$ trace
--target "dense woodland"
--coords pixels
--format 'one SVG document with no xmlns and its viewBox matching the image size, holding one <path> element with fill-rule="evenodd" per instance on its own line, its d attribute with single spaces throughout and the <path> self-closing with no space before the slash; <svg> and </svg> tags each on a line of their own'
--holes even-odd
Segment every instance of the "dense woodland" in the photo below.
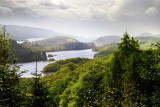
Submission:
<svg viewBox="0 0 160 107">
<path fill-rule="evenodd" d="M 76 58 L 58 61 L 49 65 L 45 67 L 44 72 L 54 72 L 54 74 L 42 77 L 38 74 L 36 69 L 33 78 L 20 78 L 18 66 L 14 65 L 14 61 L 9 56 L 14 54 L 11 49 L 10 40 L 6 36 L 4 28 L 2 28 L 0 35 L 0 100 L 0 107 L 65 107 L 160 107 L 160 43 L 156 43 L 154 49 L 151 48 L 145 49 L 140 48 L 138 41 L 131 37 L 125 32 L 122 39 L 120 43 L 118 43 L 115 51 L 105 56 L 91 60 L 87 59 L 80 58 Z"/>
</svg>

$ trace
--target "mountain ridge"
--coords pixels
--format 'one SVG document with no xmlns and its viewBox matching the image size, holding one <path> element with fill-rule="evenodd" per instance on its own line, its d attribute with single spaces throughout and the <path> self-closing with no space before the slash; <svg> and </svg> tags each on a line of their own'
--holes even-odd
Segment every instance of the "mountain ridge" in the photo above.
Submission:
<svg viewBox="0 0 160 107">
<path fill-rule="evenodd" d="M 6 25 L 5 24 L 7 32 L 11 35 L 9 37 L 17 41 L 26 41 L 27 39 L 34 38 L 51 38 L 57 36 L 61 36 L 74 37 L 74 38 L 76 37 L 68 34 L 57 32 L 53 30 L 42 28 L 31 27 L 27 26 L 11 25 Z M 1 27 L 5 26 L 2 24 L 0 24 L 0 28 Z"/>
</svg>

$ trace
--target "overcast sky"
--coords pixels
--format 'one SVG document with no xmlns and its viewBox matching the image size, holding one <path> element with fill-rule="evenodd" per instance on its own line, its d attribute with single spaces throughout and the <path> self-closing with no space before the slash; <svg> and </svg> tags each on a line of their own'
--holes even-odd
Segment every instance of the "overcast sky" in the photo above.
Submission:
<svg viewBox="0 0 160 107">
<path fill-rule="evenodd" d="M 120 36 L 127 30 L 130 35 L 135 36 L 145 32 L 156 34 L 160 34 L 160 0 L 0 0 L 0 24 L 18 25 L 36 27 L 51 29 L 55 31 L 70 34 L 75 36 L 92 37 L 96 37 L 110 35 L 118 35 Z"/>
</svg>

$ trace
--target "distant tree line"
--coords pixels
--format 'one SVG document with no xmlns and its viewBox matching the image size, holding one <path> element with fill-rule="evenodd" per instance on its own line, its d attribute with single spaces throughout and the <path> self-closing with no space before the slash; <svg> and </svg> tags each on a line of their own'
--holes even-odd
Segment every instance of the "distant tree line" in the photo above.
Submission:
<svg viewBox="0 0 160 107">
<path fill-rule="evenodd" d="M 89 49 L 90 48 L 88 44 L 87 43 L 77 42 L 73 42 L 65 44 L 64 45 L 67 50 L 78 50 Z"/>
<path fill-rule="evenodd" d="M 32 51 L 31 49 L 23 47 L 19 44 L 16 44 L 18 43 L 14 40 L 12 40 L 10 41 L 11 45 L 11 50 L 12 48 L 15 52 L 14 51 L 14 56 L 18 58 L 18 62 L 28 62 L 37 61 L 46 60 L 47 59 L 46 54 L 46 52 L 42 51 L 44 52 L 38 51 Z"/>
<path fill-rule="evenodd" d="M 73 50 L 79 50 L 90 49 L 94 47 L 94 44 L 92 43 L 88 43 L 80 42 L 71 38 L 63 37 L 55 37 L 57 38 L 53 38 L 40 41 L 30 42 L 25 42 L 21 44 L 24 47 L 30 48 L 33 51 L 43 51 L 47 52 L 54 51 L 58 51 Z"/>
</svg>

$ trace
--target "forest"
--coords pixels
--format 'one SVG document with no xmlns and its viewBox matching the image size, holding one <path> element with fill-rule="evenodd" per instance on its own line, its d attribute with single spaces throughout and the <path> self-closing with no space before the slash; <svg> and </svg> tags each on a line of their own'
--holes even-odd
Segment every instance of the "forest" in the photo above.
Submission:
<svg viewBox="0 0 160 107">
<path fill-rule="evenodd" d="M 14 57 L 12 54 L 11 58 L 12 56 L 13 58 L 16 57 L 17 58 L 17 62 L 21 63 L 28 62 L 36 61 L 47 60 L 46 53 L 45 51 L 36 51 L 38 52 L 34 51 L 33 51 L 29 48 L 22 47 L 20 44 L 16 44 L 18 43 L 14 40 L 12 40 L 10 41 L 11 47 L 11 48 L 14 52 Z"/>
<path fill-rule="evenodd" d="M 20 78 L 23 72 L 19 70 L 19 66 L 16 65 L 14 59 L 9 56 L 15 56 L 10 43 L 11 40 L 7 38 L 6 30 L 3 27 L 0 34 L 0 107 L 159 107 L 160 105 L 160 43 L 153 44 L 155 48 L 149 47 L 151 48 L 143 49 L 141 48 L 138 40 L 136 40 L 132 37 L 126 32 L 124 34 L 116 48 L 110 48 L 114 50 L 110 52 L 106 55 L 104 55 L 92 60 L 83 58 L 76 58 L 58 61 L 56 63 L 52 63 L 45 67 L 44 72 L 54 72 L 53 74 L 42 77 L 37 73 L 37 69 L 35 69 L 35 73 L 33 73 L 33 78 Z"/>
</svg>

